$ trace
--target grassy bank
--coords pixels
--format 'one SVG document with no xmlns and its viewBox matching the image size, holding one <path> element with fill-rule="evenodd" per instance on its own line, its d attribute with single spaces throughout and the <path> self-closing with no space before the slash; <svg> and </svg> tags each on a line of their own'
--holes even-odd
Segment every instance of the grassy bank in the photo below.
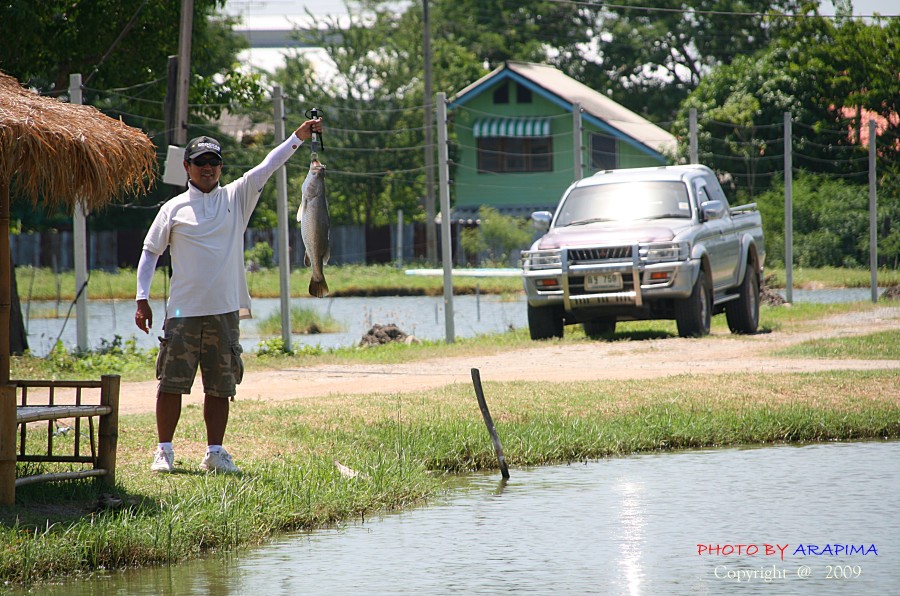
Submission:
<svg viewBox="0 0 900 596">
<path fill-rule="evenodd" d="M 176 462 L 179 472 L 169 477 L 147 474 L 155 425 L 150 414 L 121 418 L 116 495 L 125 503 L 121 509 L 96 509 L 97 495 L 89 483 L 25 486 L 18 491 L 19 506 L 0 510 L 0 578 L 6 582 L 25 583 L 99 569 L 177 562 L 206 552 L 260 543 L 277 532 L 322 526 L 423 502 L 445 489 L 443 472 L 495 468 L 497 464 L 470 385 L 455 385 L 411 395 L 330 396 L 282 404 L 235 401 L 228 443 L 244 473 L 220 478 L 200 473 L 202 413 L 196 406 L 184 409 Z M 900 406 L 897 402 L 895 371 L 839 372 L 813 374 L 680 376 L 653 381 L 558 383 L 485 383 L 485 390 L 513 475 L 519 466 L 583 460 L 637 452 L 734 444 L 900 437 Z M 361 473 L 355 478 L 344 478 L 333 462 L 337 461 Z"/>
<path fill-rule="evenodd" d="M 411 276 L 404 274 L 406 270 L 387 265 L 346 265 L 326 267 L 326 274 L 333 296 L 442 295 L 442 277 Z M 56 273 L 46 268 L 17 267 L 16 272 L 20 300 L 24 303 L 29 300 L 48 300 L 71 301 L 75 294 L 74 271 Z M 793 272 L 795 288 L 812 289 L 850 287 L 869 287 L 870 271 L 863 269 L 826 268 L 814 269 L 796 268 Z M 123 269 L 115 272 L 91 271 L 87 293 L 91 299 L 134 299 L 136 283 L 134 270 Z M 517 294 L 522 292 L 522 281 L 517 277 L 478 278 L 458 276 L 453 279 L 454 292 L 458 294 L 471 294 L 477 291 L 493 294 Z M 276 268 L 247 273 L 248 285 L 253 297 L 268 298 L 280 296 L 279 272 Z M 309 269 L 297 269 L 290 274 L 291 297 L 308 297 Z M 154 277 L 151 294 L 155 299 L 166 296 L 167 277 L 161 268 Z M 884 269 L 878 273 L 879 286 L 900 285 L 900 271 Z M 785 281 L 784 269 L 767 268 L 771 287 L 783 288 Z M 410 264 L 408 268 L 421 268 L 423 264 Z"/>
<path fill-rule="evenodd" d="M 98 508 L 99 492 L 90 481 L 26 486 L 17 490 L 17 506 L 0 509 L 0 581 L 21 584 L 106 569 L 177 562 L 208 552 L 257 544 L 282 531 L 325 526 L 427 501 L 448 487 L 444 473 L 497 467 L 471 386 L 464 384 L 410 394 L 335 395 L 274 404 L 239 400 L 234 403 L 227 442 L 244 474 L 228 477 L 207 476 L 198 470 L 204 452 L 202 409 L 186 406 L 179 427 L 175 476 L 147 474 L 155 436 L 153 415 L 131 415 L 120 418 L 116 496 L 122 507 Z M 896 370 L 794 374 L 683 375 L 649 381 L 485 383 L 485 391 L 511 467 L 582 460 L 639 452 L 721 445 L 900 437 L 900 404 L 896 399 Z M 392 345 L 373 349 L 349 348 L 280 356 L 247 356 L 250 369 L 298 367 L 327 363 L 406 362 L 441 356 L 484 354 L 534 346 L 524 329 L 508 333 L 460 340 L 453 344 Z M 14 378 L 91 378 L 125 364 L 124 379 L 151 378 L 152 358 L 124 343 L 101 355 L 59 354 L 53 359 L 13 358 Z M 825 342 L 805 342 L 783 357 L 897 358 L 896 333 L 875 333 Z M 831 315 L 886 307 L 862 303 L 762 308 L 762 329 L 790 333 L 815 328 L 818 320 Z M 677 336 L 673 322 L 623 323 L 608 341 L 634 341 Z M 715 317 L 710 349 L 728 335 L 724 317 Z M 576 330 L 550 345 L 592 341 Z M 335 460 L 362 473 L 352 480 L 341 475 Z M 60 435 L 54 441 L 63 446 L 72 436 Z"/>
</svg>

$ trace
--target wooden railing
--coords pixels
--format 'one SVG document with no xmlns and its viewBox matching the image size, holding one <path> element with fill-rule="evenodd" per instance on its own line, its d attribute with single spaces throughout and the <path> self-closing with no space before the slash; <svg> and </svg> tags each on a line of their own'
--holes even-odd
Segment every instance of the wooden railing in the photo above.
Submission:
<svg viewBox="0 0 900 596">
<path fill-rule="evenodd" d="M 118 431 L 118 408 L 120 377 L 116 375 L 105 375 L 98 381 L 11 380 L 7 391 L 15 391 L 15 409 L 18 432 L 16 438 L 5 436 L 12 425 L 0 423 L 0 457 L 6 465 L 6 470 L 0 470 L 0 493 L 8 505 L 10 493 L 14 502 L 15 487 L 38 482 L 67 480 L 97 476 L 103 484 L 111 486 L 115 483 L 116 454 Z M 87 468 L 26 476 L 15 479 L 15 462 L 62 463 L 89 464 Z M 41 453 L 29 453 L 28 434 L 35 431 L 33 423 L 46 421 L 46 449 Z M 58 454 L 53 447 L 60 427 L 73 432 L 74 444 L 70 453 Z M 87 423 L 87 435 L 90 453 L 82 453 L 83 418 Z M 59 421 L 73 419 L 72 426 L 59 427 Z M 12 480 L 15 486 L 8 486 L 11 480 L 8 467 L 12 458 L 13 462 Z M 98 390 L 99 400 L 90 396 Z M 98 420 L 96 430 L 94 423 L 95 416 Z M 13 442 L 18 442 L 11 450 Z"/>
</svg>

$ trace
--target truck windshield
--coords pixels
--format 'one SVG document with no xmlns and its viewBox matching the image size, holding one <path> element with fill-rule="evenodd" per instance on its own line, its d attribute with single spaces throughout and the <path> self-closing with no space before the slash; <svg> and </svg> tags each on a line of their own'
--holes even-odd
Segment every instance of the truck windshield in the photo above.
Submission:
<svg viewBox="0 0 900 596">
<path fill-rule="evenodd" d="M 691 213 L 688 192 L 684 183 L 675 181 L 651 181 L 649 182 L 630 182 L 603 184 L 573 189 L 559 208 L 555 226 L 583 225 L 600 221 L 625 221 L 668 218 L 691 218 Z"/>
</svg>

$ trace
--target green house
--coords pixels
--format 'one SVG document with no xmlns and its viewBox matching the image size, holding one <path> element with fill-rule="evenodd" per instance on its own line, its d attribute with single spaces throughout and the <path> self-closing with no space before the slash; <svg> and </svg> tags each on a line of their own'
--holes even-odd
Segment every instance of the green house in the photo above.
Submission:
<svg viewBox="0 0 900 596">
<path fill-rule="evenodd" d="M 474 218 L 482 205 L 490 206 L 505 214 L 527 216 L 535 210 L 554 210 L 563 191 L 576 179 L 606 169 L 669 165 L 676 146 L 675 137 L 653 123 L 548 65 L 509 61 L 462 90 L 449 101 L 449 108 L 456 145 L 454 181 L 455 205 L 452 218 L 457 221 Z M 577 125 L 573 106 L 579 106 L 581 137 L 577 151 L 573 131 Z"/>
</svg>

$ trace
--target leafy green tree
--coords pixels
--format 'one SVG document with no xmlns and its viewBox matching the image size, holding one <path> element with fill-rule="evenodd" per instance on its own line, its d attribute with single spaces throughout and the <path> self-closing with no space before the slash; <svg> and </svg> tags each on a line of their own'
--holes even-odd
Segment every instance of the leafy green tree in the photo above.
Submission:
<svg viewBox="0 0 900 596">
<path fill-rule="evenodd" d="M 289 57 L 284 68 L 275 75 L 289 97 L 288 108 L 296 113 L 315 106 L 324 112 L 326 125 L 325 148 L 320 157 L 328 167 L 329 204 L 333 222 L 346 224 L 381 225 L 388 224 L 398 208 L 414 220 L 424 217 L 420 204 L 424 189 L 424 103 L 434 99 L 424 97 L 422 42 L 423 19 L 421 7 L 413 7 L 400 14 L 379 2 L 347 2 L 349 22 L 325 18 L 307 41 L 323 48 L 331 61 L 333 70 L 323 74 L 317 73 L 310 62 L 301 55 Z M 433 44 L 433 85 L 435 89 L 460 88 L 484 72 L 474 55 L 437 36 Z M 305 169 L 295 176 L 298 184 L 306 174 Z"/>
<path fill-rule="evenodd" d="M 594 10 L 594 18 L 582 43 L 588 50 L 561 54 L 557 62 L 568 74 L 655 122 L 671 121 L 679 105 L 714 67 L 729 64 L 739 57 L 749 55 L 768 46 L 784 29 L 792 26 L 792 21 L 763 17 L 768 13 L 811 13 L 817 4 L 801 0 L 663 0 L 621 0 L 608 7 Z"/>
<path fill-rule="evenodd" d="M 592 12 L 577 3 L 560 2 L 545 0 L 429 0 L 432 6 L 433 30 L 439 38 L 463 48 L 472 53 L 479 62 L 492 69 L 507 60 L 544 62 L 556 51 L 574 51 L 577 43 L 584 40 L 584 30 L 590 25 Z"/>
<path fill-rule="evenodd" d="M 144 2 L 128 2 L 124 0 L 95 0 L 91 2 L 76 2 L 61 0 L 9 0 L 0 4 L 0 69 L 41 93 L 66 97 L 70 74 L 81 73 L 84 88 L 83 102 L 95 106 L 109 115 L 141 128 L 158 143 L 161 158 L 165 152 L 164 101 L 167 90 L 168 56 L 178 54 L 181 3 L 170 0 L 148 0 Z M 217 14 L 225 0 L 195 0 L 192 39 L 191 122 L 202 125 L 203 129 L 191 129 L 189 133 L 210 133 L 209 121 L 218 117 L 224 106 L 251 103 L 261 94 L 258 78 L 237 73 L 236 53 L 247 44 L 230 32 L 234 22 Z M 106 211 L 90 216 L 89 224 L 93 229 L 145 228 L 154 214 L 153 210 L 125 210 L 112 206 Z M 68 214 L 36 212 L 25 206 L 14 206 L 13 218 L 20 221 L 24 230 L 48 227 L 66 228 L 71 220 Z M 172 191 L 160 184 L 141 204 L 152 205 L 168 197 Z"/>
<path fill-rule="evenodd" d="M 827 19 L 804 19 L 790 33 L 765 50 L 751 56 L 743 56 L 713 70 L 682 105 L 673 132 L 682 139 L 681 155 L 686 154 L 688 110 L 695 107 L 701 120 L 700 148 L 702 161 L 737 176 L 750 195 L 768 186 L 774 173 L 783 169 L 783 113 L 790 112 L 794 123 L 792 143 L 795 167 L 845 176 L 863 173 L 855 179 L 865 183 L 865 147 L 860 147 L 858 129 L 864 116 L 879 115 L 888 125 L 887 136 L 896 135 L 900 82 L 890 68 L 857 66 L 857 63 L 900 63 L 900 50 L 892 40 L 900 31 L 894 21 L 887 26 L 852 22 L 838 27 Z M 883 143 L 880 156 L 884 163 L 891 163 L 897 150 L 895 143 Z"/>
</svg>

